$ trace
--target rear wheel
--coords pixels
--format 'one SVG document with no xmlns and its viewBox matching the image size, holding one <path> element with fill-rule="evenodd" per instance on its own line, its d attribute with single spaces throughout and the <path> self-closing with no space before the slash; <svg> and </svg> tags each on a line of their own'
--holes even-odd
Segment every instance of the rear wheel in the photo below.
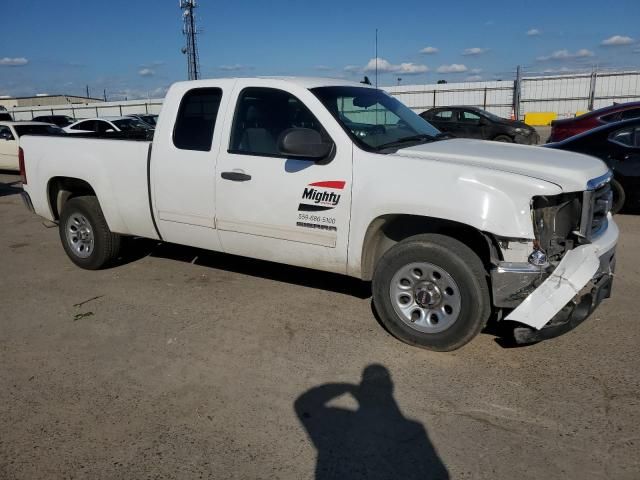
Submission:
<svg viewBox="0 0 640 480">
<path fill-rule="evenodd" d="M 611 180 L 611 185 L 613 196 L 613 204 L 611 210 L 612 214 L 616 214 L 620 212 L 624 206 L 626 195 L 624 190 L 621 184 L 616 180 Z"/>
<path fill-rule="evenodd" d="M 490 313 L 490 299 L 485 270 L 479 257 L 467 246 L 452 238 L 435 234 L 416 235 L 399 243 L 384 254 L 377 264 L 373 280 L 373 296 L 374 304 L 383 324 L 394 336 L 407 343 L 431 350 L 450 351 L 461 347 L 477 335 L 485 325 Z"/>
<path fill-rule="evenodd" d="M 112 233 L 107 224 L 96 197 L 92 196 L 83 196 L 70 199 L 65 203 L 60 217 L 59 228 L 60 237 L 65 251 L 73 263 L 84 269 L 95 270 L 105 267 L 115 259 L 119 253 L 121 240 L 120 235 Z"/>
<path fill-rule="evenodd" d="M 493 140 L 498 142 L 509 143 L 513 143 L 513 139 L 510 137 L 506 135 L 497 135 Z"/>
</svg>

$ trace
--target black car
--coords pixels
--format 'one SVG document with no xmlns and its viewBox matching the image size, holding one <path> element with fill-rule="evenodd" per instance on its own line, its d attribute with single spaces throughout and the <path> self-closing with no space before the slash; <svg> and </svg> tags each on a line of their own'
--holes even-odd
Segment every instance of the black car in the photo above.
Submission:
<svg viewBox="0 0 640 480">
<path fill-rule="evenodd" d="M 534 128 L 521 122 L 502 118 L 476 107 L 464 106 L 456 106 L 454 107 L 435 107 L 420 114 L 420 116 L 443 132 L 448 133 L 456 137 L 472 138 L 530 145 L 535 145 L 539 143 L 540 137 Z"/>
<path fill-rule="evenodd" d="M 38 116 L 33 118 L 33 121 L 49 123 L 56 125 L 61 128 L 66 127 L 77 120 L 73 118 L 65 115 L 47 115 L 45 116 Z"/>
<path fill-rule="evenodd" d="M 625 206 L 638 205 L 640 201 L 640 118 L 635 118 L 605 125 L 568 138 L 560 142 L 547 144 L 545 147 L 576 152 L 586 154 L 600 158 L 610 167 L 614 175 L 614 179 L 611 184 L 613 191 L 613 205 L 612 212 L 617 213 Z"/>
</svg>

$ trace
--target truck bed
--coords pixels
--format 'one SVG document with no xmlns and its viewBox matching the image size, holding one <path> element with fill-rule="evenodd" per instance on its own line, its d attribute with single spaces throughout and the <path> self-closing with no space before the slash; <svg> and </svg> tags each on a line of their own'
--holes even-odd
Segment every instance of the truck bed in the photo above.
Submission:
<svg viewBox="0 0 640 480">
<path fill-rule="evenodd" d="M 110 229 L 114 232 L 129 235 L 137 235 L 152 238 L 158 238 L 153 222 L 150 206 L 149 177 L 149 169 L 151 142 L 137 139 L 95 138 L 68 136 L 23 136 L 20 141 L 24 153 L 27 184 L 23 187 L 29 194 L 36 213 L 52 221 L 57 220 L 55 207 L 56 199 L 52 197 L 52 187 L 58 179 L 75 179 L 87 182 L 95 191 Z"/>
</svg>

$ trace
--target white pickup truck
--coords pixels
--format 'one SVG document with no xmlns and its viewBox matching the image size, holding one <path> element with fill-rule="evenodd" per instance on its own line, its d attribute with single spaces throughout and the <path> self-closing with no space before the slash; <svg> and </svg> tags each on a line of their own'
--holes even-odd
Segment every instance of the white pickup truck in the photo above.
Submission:
<svg viewBox="0 0 640 480">
<path fill-rule="evenodd" d="M 583 155 L 541 148 L 447 137 L 391 96 L 369 86 L 338 80 L 306 78 L 254 78 L 209 80 L 175 83 L 166 97 L 152 142 L 91 138 L 23 137 L 20 159 L 26 205 L 45 219 L 58 223 L 61 241 L 70 259 L 81 268 L 98 269 L 116 261 L 122 236 L 138 236 L 353 276 L 371 282 L 374 305 L 384 326 L 397 338 L 414 345 L 439 351 L 457 349 L 479 334 L 492 314 L 498 321 L 515 321 L 514 336 L 519 343 L 534 342 L 560 334 L 584 320 L 611 290 L 618 230 L 611 216 L 610 172 L 602 161 Z"/>
</svg>

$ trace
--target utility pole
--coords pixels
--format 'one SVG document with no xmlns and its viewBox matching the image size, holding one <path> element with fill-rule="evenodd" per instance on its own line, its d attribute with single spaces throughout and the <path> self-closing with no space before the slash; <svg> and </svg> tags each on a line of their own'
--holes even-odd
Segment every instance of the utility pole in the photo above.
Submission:
<svg viewBox="0 0 640 480">
<path fill-rule="evenodd" d="M 375 34 L 375 87 L 378 88 L 378 30 L 376 27 Z"/>
<path fill-rule="evenodd" d="M 198 32 L 195 21 L 194 9 L 196 8 L 196 0 L 179 0 L 179 6 L 182 11 L 183 23 L 183 34 L 186 40 L 186 44 L 181 51 L 187 56 L 188 68 L 188 80 L 196 80 L 200 78 L 199 60 L 196 39 Z"/>
<path fill-rule="evenodd" d="M 89 86 L 87 84 L 86 86 L 86 97 L 89 98 L 90 98 Z"/>
<path fill-rule="evenodd" d="M 105 90 L 104 88 L 103 93 L 104 102 L 107 102 L 106 89 Z"/>
</svg>

